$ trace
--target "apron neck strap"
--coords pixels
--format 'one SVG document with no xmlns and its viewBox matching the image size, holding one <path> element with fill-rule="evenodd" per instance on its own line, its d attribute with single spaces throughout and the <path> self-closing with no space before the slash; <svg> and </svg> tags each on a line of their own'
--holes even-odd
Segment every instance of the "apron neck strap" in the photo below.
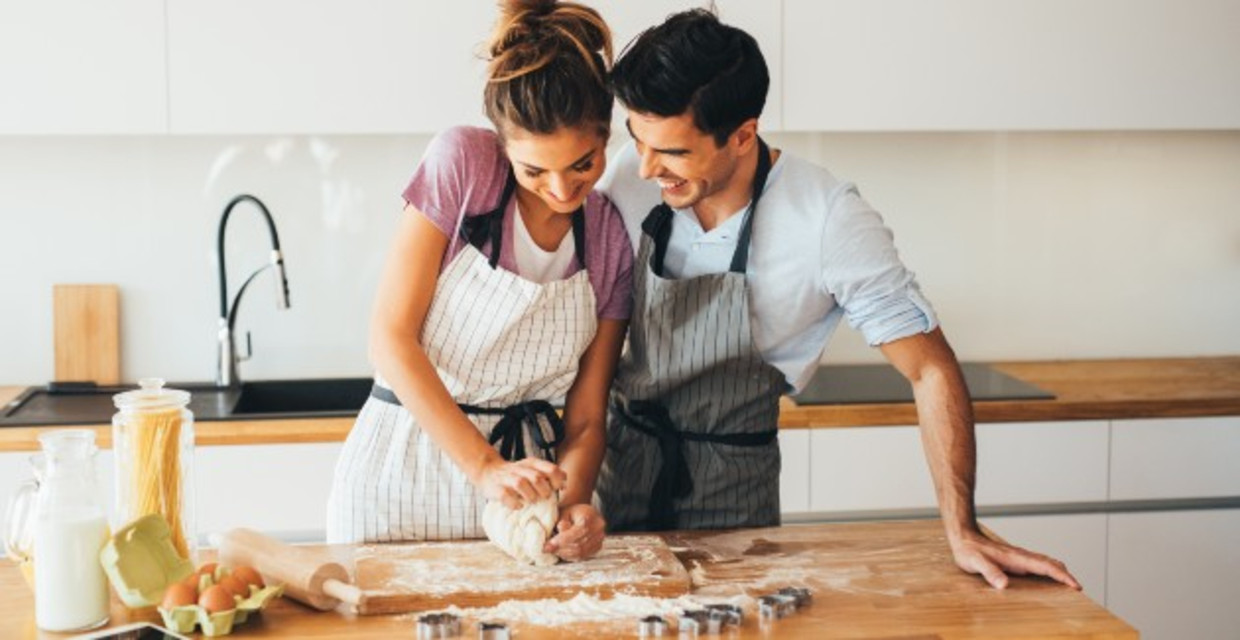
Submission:
<svg viewBox="0 0 1240 640">
<path fill-rule="evenodd" d="M 730 271 L 743 274 L 746 272 L 752 231 L 753 219 L 756 213 L 758 202 L 763 192 L 771 169 L 770 150 L 766 143 L 759 137 L 759 154 L 757 167 L 753 183 L 751 200 L 744 214 L 744 219 L 734 255 L 730 267 Z"/>
<path fill-rule="evenodd" d="M 491 249 L 487 259 L 492 269 L 497 268 L 502 250 L 503 219 L 508 204 L 514 195 L 517 184 L 514 172 L 510 171 L 497 207 L 489 212 L 474 216 L 466 216 L 461 224 L 460 233 L 461 238 L 482 252 L 486 242 L 491 241 Z M 582 268 L 586 268 L 584 205 L 571 214 L 575 249 L 577 259 Z"/>
<path fill-rule="evenodd" d="M 729 271 L 742 274 L 746 272 L 752 230 L 753 218 L 756 212 L 758 201 L 764 190 L 771 168 L 770 151 L 768 145 L 759 137 L 758 162 L 752 186 L 751 199 L 745 211 L 741 230 L 730 266 Z M 674 213 L 666 203 L 662 202 L 651 210 L 642 225 L 643 232 L 650 236 L 655 242 L 652 269 L 657 276 L 664 277 L 664 262 L 670 238 Z"/>
</svg>

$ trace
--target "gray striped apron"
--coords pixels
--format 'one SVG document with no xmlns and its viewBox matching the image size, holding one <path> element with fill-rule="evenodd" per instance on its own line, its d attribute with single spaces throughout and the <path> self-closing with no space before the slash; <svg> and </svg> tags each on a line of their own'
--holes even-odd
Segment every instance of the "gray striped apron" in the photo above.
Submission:
<svg viewBox="0 0 1240 640">
<path fill-rule="evenodd" d="M 776 438 L 780 396 L 788 389 L 784 374 L 763 360 L 751 338 L 749 297 L 745 275 L 754 214 L 770 168 L 769 148 L 760 140 L 758 169 L 729 272 L 678 280 L 665 277 L 663 267 L 674 213 L 665 203 L 655 207 L 643 222 L 635 284 L 635 302 L 627 352 L 619 364 L 610 402 L 606 453 L 595 496 L 611 530 L 655 530 L 778 525 L 779 521 L 779 487 L 780 455 Z"/>
<path fill-rule="evenodd" d="M 535 454 L 554 461 L 555 447 L 563 437 L 563 424 L 549 401 L 563 397 L 575 379 L 581 357 L 597 331 L 596 298 L 585 268 L 567 279 L 539 284 L 497 267 L 502 244 L 502 219 L 516 185 L 511 175 L 497 208 L 487 214 L 466 217 L 460 231 L 467 244 L 442 271 L 421 335 L 421 343 L 445 387 L 476 427 L 508 461 Z M 420 427 L 380 376 L 344 445 L 336 469 L 328 505 L 327 540 L 331 543 L 483 538 L 481 516 L 486 501 L 461 470 Z M 585 265 L 583 211 L 572 213 L 578 264 Z M 490 240 L 489 257 L 480 250 Z"/>
</svg>

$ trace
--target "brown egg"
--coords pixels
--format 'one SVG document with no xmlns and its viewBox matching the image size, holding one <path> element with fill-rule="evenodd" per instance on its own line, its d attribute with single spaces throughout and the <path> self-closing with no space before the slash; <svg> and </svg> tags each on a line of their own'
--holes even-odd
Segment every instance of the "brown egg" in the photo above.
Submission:
<svg viewBox="0 0 1240 640">
<path fill-rule="evenodd" d="M 232 575 L 249 585 L 253 585 L 261 589 L 265 584 L 259 572 L 252 567 L 245 565 L 239 565 L 232 570 Z"/>
<path fill-rule="evenodd" d="M 197 592 L 195 588 L 182 582 L 178 582 L 170 585 L 166 588 L 164 596 L 160 606 L 164 609 L 172 609 L 176 607 L 194 604 L 197 598 Z"/>
<path fill-rule="evenodd" d="M 203 574 L 210 575 L 214 580 L 216 568 L 217 568 L 218 564 L 213 562 L 211 563 L 206 563 L 199 567 L 197 571 L 198 574 Z"/>
<path fill-rule="evenodd" d="M 226 589 L 231 594 L 243 598 L 250 596 L 249 584 L 234 575 L 226 575 L 219 581 L 218 585 Z"/>
<path fill-rule="evenodd" d="M 200 585 L 200 582 L 202 578 L 202 574 L 196 573 L 192 573 L 181 581 L 181 583 L 192 589 L 195 595 L 196 600 Z"/>
<path fill-rule="evenodd" d="M 208 613 L 215 613 L 230 610 L 235 608 L 235 600 L 231 593 L 221 586 L 217 585 L 213 585 L 205 590 L 198 599 L 198 604 L 204 608 Z"/>
</svg>

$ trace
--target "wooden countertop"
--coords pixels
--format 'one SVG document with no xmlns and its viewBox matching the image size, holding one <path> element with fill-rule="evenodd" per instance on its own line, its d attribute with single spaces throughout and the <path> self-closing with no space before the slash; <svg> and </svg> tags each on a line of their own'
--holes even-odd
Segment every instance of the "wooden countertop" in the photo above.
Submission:
<svg viewBox="0 0 1240 640">
<path fill-rule="evenodd" d="M 1115 360 L 1089 360 L 993 363 L 998 370 L 1055 393 L 1055 400 L 974 402 L 976 422 L 1004 422 L 1240 415 L 1240 356 L 1231 357 Z M 198 445 L 212 445 L 333 442 L 343 441 L 352 425 L 352 418 L 328 418 L 320 419 L 233 421 L 197 421 L 195 427 Z M 798 406 L 786 397 L 781 404 L 780 428 L 791 429 L 899 425 L 917 424 L 915 406 L 910 403 Z M 0 451 L 29 451 L 38 449 L 36 437 L 42 427 L 13 427 L 0 429 Z M 17 395 L 25 387 L 0 385 L 0 405 Z M 106 425 L 85 425 L 95 427 L 100 446 L 110 446 L 110 427 Z"/>
<path fill-rule="evenodd" d="M 1042 579 L 1014 577 L 1006 591 L 994 591 L 980 578 L 961 573 L 952 562 L 940 521 L 928 521 L 791 526 L 723 532 L 672 533 L 665 536 L 692 576 L 694 597 L 711 601 L 734 597 L 741 598 L 747 616 L 737 638 L 953 638 L 1136 639 L 1138 632 L 1081 593 Z M 235 637 L 312 637 L 320 639 L 413 637 L 415 615 L 357 617 L 336 612 L 314 612 L 286 598 L 274 601 L 262 615 L 234 629 Z M 0 637 L 15 640 L 65 637 L 35 629 L 32 597 L 12 563 L 4 561 L 0 567 Z M 622 619 L 564 624 L 552 627 L 513 623 L 516 638 L 598 637 L 635 637 L 636 620 Z M 806 608 L 762 630 L 752 599 L 787 585 L 812 588 L 814 601 Z M 114 601 L 112 624 L 156 619 L 154 610 L 130 611 Z M 466 619 L 461 638 L 476 635 L 476 620 Z"/>
</svg>

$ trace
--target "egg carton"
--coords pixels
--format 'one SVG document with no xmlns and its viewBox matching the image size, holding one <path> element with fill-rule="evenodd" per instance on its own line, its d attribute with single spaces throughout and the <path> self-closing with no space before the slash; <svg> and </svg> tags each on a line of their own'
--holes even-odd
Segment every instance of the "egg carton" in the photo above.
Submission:
<svg viewBox="0 0 1240 640">
<path fill-rule="evenodd" d="M 283 594 L 284 585 L 273 585 L 260 588 L 256 585 L 247 585 L 251 593 L 246 597 L 233 595 L 235 606 L 231 609 L 211 613 L 199 604 L 185 605 L 167 609 L 160 606 L 158 610 L 166 627 L 170 630 L 179 633 L 194 633 L 197 627 L 201 627 L 203 635 L 212 637 L 230 634 L 235 625 L 242 624 L 252 615 L 256 615 L 270 602 Z M 200 574 L 198 589 L 199 593 L 216 583 L 217 578 L 221 579 L 228 573 L 220 566 L 213 574 Z"/>
</svg>

